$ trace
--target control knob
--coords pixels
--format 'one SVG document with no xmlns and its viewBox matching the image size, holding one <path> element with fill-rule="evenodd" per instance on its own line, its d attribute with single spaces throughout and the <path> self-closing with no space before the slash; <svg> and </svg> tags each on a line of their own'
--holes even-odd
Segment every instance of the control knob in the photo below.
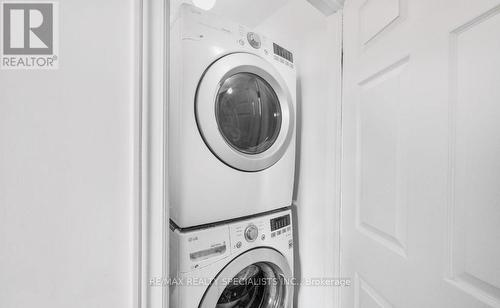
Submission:
<svg viewBox="0 0 500 308">
<path fill-rule="evenodd" d="M 245 238 L 248 242 L 252 242 L 256 240 L 258 236 L 258 228 L 254 225 L 249 225 L 245 230 L 244 234 Z"/>
<path fill-rule="evenodd" d="M 249 43 L 253 48 L 258 49 L 261 47 L 261 40 L 258 34 L 257 34 L 253 32 L 249 32 L 247 35 L 247 39 Z"/>
</svg>

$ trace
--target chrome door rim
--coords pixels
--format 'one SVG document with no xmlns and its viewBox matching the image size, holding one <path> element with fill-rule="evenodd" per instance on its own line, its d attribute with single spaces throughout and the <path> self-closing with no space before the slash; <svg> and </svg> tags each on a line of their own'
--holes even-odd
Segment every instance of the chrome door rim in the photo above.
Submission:
<svg viewBox="0 0 500 308">
<path fill-rule="evenodd" d="M 198 127 L 205 142 L 212 152 L 222 161 L 235 169 L 252 172 L 266 169 L 276 163 L 284 154 L 290 143 L 293 133 L 295 116 L 292 98 L 284 81 L 275 68 L 268 62 L 259 56 L 247 53 L 234 53 L 225 56 L 214 62 L 205 72 L 201 79 L 196 93 L 195 112 Z M 215 112 L 215 108 L 217 93 L 220 86 L 227 78 L 238 73 L 249 73 L 257 75 L 266 81 L 272 87 L 278 98 L 281 110 L 281 129 L 274 143 L 264 152 L 257 154 L 246 154 L 235 149 L 229 145 L 219 130 Z"/>
<path fill-rule="evenodd" d="M 199 305 L 199 308 L 212 308 L 216 307 L 218 301 L 226 287 L 225 281 L 233 278 L 241 271 L 247 267 L 257 263 L 267 263 L 272 264 L 281 270 L 286 281 L 285 284 L 285 294 L 283 300 L 283 304 L 281 308 L 287 308 L 291 307 L 293 292 L 293 286 L 289 283 L 292 278 L 292 274 L 290 266 L 284 256 L 272 248 L 257 248 L 246 252 L 232 260 L 216 277 L 206 291 Z"/>
</svg>

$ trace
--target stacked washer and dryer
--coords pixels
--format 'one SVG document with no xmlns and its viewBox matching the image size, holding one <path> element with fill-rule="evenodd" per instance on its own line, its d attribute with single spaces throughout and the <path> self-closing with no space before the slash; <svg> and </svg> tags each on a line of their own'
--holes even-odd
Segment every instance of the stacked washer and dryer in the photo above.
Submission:
<svg viewBox="0 0 500 308">
<path fill-rule="evenodd" d="M 171 44 L 172 48 L 168 126 L 169 149 L 170 235 L 170 269 L 171 275 L 170 308 L 226 308 L 233 307 L 290 308 L 293 304 L 293 228 L 291 208 L 294 178 L 295 154 L 295 119 L 296 75 L 292 53 L 267 37 L 184 3 L 171 28 Z"/>
</svg>

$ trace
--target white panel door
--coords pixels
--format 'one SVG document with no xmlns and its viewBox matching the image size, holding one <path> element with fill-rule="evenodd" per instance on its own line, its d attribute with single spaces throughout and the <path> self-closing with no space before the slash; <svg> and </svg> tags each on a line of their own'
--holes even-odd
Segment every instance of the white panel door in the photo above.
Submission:
<svg viewBox="0 0 500 308">
<path fill-rule="evenodd" d="M 440 307 L 500 307 L 500 0 L 351 0 L 346 3 L 345 13 L 342 189 L 342 275 L 353 279 L 353 286 L 342 290 L 341 307 Z"/>
</svg>

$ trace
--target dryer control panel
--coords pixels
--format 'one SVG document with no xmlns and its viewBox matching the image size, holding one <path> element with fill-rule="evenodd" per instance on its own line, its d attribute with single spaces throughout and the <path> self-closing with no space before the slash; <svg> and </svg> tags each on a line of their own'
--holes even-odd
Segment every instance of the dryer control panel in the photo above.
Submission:
<svg viewBox="0 0 500 308">
<path fill-rule="evenodd" d="M 204 42 L 210 46 L 209 50 L 217 55 L 230 53 L 237 51 L 243 51 L 258 54 L 270 61 L 287 70 L 295 70 L 293 53 L 288 49 L 261 33 L 257 33 L 252 29 L 240 24 L 229 22 L 218 16 L 190 5 L 184 3 L 183 7 L 184 13 L 179 15 L 186 19 L 182 31 L 182 36 L 181 40 L 201 43 Z M 174 24 L 175 25 L 182 18 L 176 18 Z"/>
</svg>

